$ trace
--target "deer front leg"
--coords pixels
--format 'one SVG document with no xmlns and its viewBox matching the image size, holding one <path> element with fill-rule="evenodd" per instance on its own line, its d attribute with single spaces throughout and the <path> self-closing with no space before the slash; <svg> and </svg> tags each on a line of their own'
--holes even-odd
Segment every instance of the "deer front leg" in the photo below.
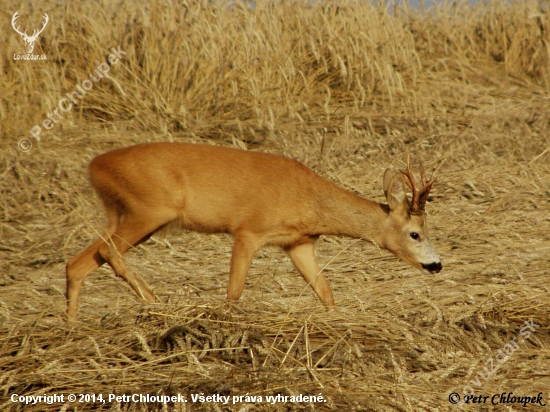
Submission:
<svg viewBox="0 0 550 412">
<path fill-rule="evenodd" d="M 327 307 L 334 306 L 334 300 L 332 292 L 322 273 L 314 255 L 314 245 L 311 241 L 293 246 L 285 250 L 296 268 L 306 281 L 313 289 L 323 304 Z"/>
<path fill-rule="evenodd" d="M 227 291 L 227 300 L 238 300 L 242 294 L 249 268 L 251 264 L 253 257 L 257 250 L 261 247 L 262 243 L 258 237 L 249 233 L 237 233 L 235 236 L 235 242 L 233 248 L 231 260 L 229 280 Z"/>
</svg>

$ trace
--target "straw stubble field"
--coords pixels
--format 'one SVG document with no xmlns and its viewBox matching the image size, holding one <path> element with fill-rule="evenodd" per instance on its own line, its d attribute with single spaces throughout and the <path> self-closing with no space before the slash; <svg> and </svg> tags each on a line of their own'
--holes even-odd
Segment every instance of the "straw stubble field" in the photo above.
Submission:
<svg viewBox="0 0 550 412">
<path fill-rule="evenodd" d="M 544 3 L 491 3 L 474 7 L 449 3 L 422 15 L 419 10 L 391 10 L 358 2 L 258 2 L 253 10 L 243 3 L 181 2 L 42 2 L 33 9 L 20 7 L 20 25 L 39 25 L 44 11 L 51 17 L 33 52 L 47 55 L 47 61 L 15 61 L 12 55 L 24 52 L 22 40 L 8 24 L 2 24 L 0 119 L 1 150 L 0 337 L 0 410 L 226 410 L 237 411 L 258 410 L 516 410 L 518 405 L 450 404 L 449 393 L 541 395 L 547 404 L 549 385 L 550 150 L 549 13 Z M 224 300 L 232 241 L 228 236 L 175 233 L 153 238 L 126 255 L 129 267 L 152 286 L 161 303 L 146 306 L 107 268 L 99 268 L 85 281 L 77 325 L 65 324 L 64 264 L 95 239 L 105 222 L 87 180 L 86 166 L 93 156 L 113 148 L 151 141 L 199 142 L 271 152 L 298 159 L 332 181 L 369 198 L 383 202 L 382 175 L 386 167 L 402 168 L 408 152 L 439 176 L 427 206 L 431 239 L 443 258 L 443 272 L 425 276 L 367 242 L 324 236 L 317 242 L 317 255 L 334 293 L 338 309 L 326 312 L 281 250 L 265 248 L 255 257 L 242 300 L 229 306 Z M 92 90 L 36 141 L 28 131 L 43 119 L 118 46 L 126 54 Z M 86 402 L 26 405 L 11 401 L 13 395 L 72 394 L 186 395 L 188 403 Z M 266 396 L 321 395 L 325 402 L 266 403 Z M 232 397 L 229 404 L 192 402 L 191 393 Z M 1 18 L 8 23 L 20 4 L 9 0 Z M 263 396 L 262 402 L 232 402 L 233 396 Z M 23 153 L 17 148 L 21 138 L 29 138 L 34 147 Z M 520 330 L 529 319 L 537 326 L 528 338 Z"/>
</svg>

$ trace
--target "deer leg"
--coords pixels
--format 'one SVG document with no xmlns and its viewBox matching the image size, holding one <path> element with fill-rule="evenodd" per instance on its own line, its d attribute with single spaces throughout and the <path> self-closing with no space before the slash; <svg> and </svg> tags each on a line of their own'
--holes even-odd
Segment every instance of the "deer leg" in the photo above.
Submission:
<svg viewBox="0 0 550 412">
<path fill-rule="evenodd" d="M 90 246 L 74 258 L 69 261 L 66 266 L 66 287 L 67 309 L 67 314 L 69 318 L 73 318 L 77 312 L 78 306 L 78 298 L 83 281 L 92 271 L 102 265 L 106 261 L 99 255 L 98 251 L 99 247 L 104 243 L 103 239 L 99 239 Z M 106 238 L 109 235 L 106 233 L 102 238 Z"/>
<path fill-rule="evenodd" d="M 118 228 L 114 228 L 115 224 L 110 220 L 110 227 L 106 234 L 68 263 L 66 269 L 67 286 L 66 290 L 67 304 L 67 315 L 69 319 L 74 318 L 78 309 L 78 298 L 83 281 L 92 271 L 106 262 L 112 267 L 116 274 L 126 280 L 138 295 L 148 302 L 154 302 L 154 295 L 145 284 L 128 271 L 121 256 L 132 246 L 136 246 L 148 239 L 160 225 L 149 224 L 143 225 L 143 219 L 139 220 L 135 218 L 127 217 L 124 222 Z"/>
<path fill-rule="evenodd" d="M 118 220 L 118 216 L 116 212 L 111 209 L 107 210 L 108 222 L 108 228 L 105 234 L 99 239 L 94 242 L 94 243 L 68 262 L 66 266 L 66 286 L 67 314 L 69 319 L 73 318 L 76 314 L 78 307 L 78 298 L 82 284 L 85 279 L 91 272 L 106 262 L 98 252 L 99 248 L 104 242 L 116 229 Z"/>
<path fill-rule="evenodd" d="M 103 243 L 98 250 L 99 255 L 109 264 L 117 276 L 121 277 L 129 284 L 136 294 L 148 303 L 152 303 L 156 300 L 155 296 L 149 287 L 128 270 L 122 256 L 127 250 L 140 244 L 148 239 L 160 225 L 144 224 L 144 219 L 139 219 L 128 216 L 106 243 Z"/>
<path fill-rule="evenodd" d="M 323 304 L 328 307 L 330 306 L 334 306 L 334 300 L 332 292 L 322 273 L 314 255 L 314 243 L 301 243 L 286 249 L 286 251 L 294 265 L 299 272 L 306 281 L 313 289 Z"/>
<path fill-rule="evenodd" d="M 245 284 L 246 277 L 255 252 L 261 247 L 262 243 L 256 236 L 246 233 L 240 233 L 235 235 L 235 240 L 232 253 L 229 280 L 227 291 L 227 300 L 238 300 L 242 294 Z"/>
</svg>

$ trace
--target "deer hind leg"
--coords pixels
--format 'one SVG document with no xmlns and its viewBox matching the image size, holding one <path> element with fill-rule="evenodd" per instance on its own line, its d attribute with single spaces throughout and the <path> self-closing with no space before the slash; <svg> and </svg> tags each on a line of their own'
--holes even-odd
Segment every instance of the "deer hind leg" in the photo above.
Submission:
<svg viewBox="0 0 550 412">
<path fill-rule="evenodd" d="M 255 253 L 262 246 L 263 242 L 260 238 L 253 234 L 240 232 L 236 234 L 232 253 L 229 280 L 227 291 L 227 300 L 238 300 L 242 294 L 249 268 Z"/>
<path fill-rule="evenodd" d="M 78 255 L 69 261 L 66 266 L 66 286 L 67 314 L 69 319 L 73 318 L 76 314 L 78 307 L 78 298 L 82 284 L 85 279 L 91 272 L 106 262 L 98 252 L 99 248 L 104 242 L 116 229 L 118 222 L 118 214 L 112 210 L 107 210 L 108 226 L 106 233 Z"/>
<path fill-rule="evenodd" d="M 102 243 L 99 247 L 98 252 L 102 259 L 109 264 L 117 276 L 121 277 L 128 283 L 138 296 L 149 303 L 155 302 L 156 298 L 150 288 L 141 280 L 129 271 L 122 257 L 125 252 L 132 247 L 137 246 L 145 241 L 161 226 L 167 222 L 161 224 L 151 223 L 155 220 L 151 217 L 140 218 L 135 215 L 128 215 L 125 219 L 107 241 Z"/>
<path fill-rule="evenodd" d="M 139 219 L 133 216 L 127 216 L 123 223 L 118 225 L 118 215 L 113 211 L 108 210 L 109 223 L 107 233 L 80 254 L 68 262 L 66 269 L 67 285 L 66 293 L 67 301 L 67 315 L 69 319 L 74 318 L 78 309 L 78 298 L 83 281 L 92 271 L 106 262 L 112 267 L 116 274 L 126 280 L 139 296 L 148 302 L 154 302 L 155 298 L 150 289 L 127 270 L 126 266 L 121 256 L 132 246 L 136 246 L 148 239 L 162 224 L 154 224 L 152 218 Z"/>
<path fill-rule="evenodd" d="M 311 286 L 323 304 L 328 307 L 330 306 L 334 306 L 334 299 L 330 287 L 324 277 L 314 255 L 314 244 L 311 242 L 295 245 L 285 250 L 296 268 L 309 285 Z"/>
</svg>

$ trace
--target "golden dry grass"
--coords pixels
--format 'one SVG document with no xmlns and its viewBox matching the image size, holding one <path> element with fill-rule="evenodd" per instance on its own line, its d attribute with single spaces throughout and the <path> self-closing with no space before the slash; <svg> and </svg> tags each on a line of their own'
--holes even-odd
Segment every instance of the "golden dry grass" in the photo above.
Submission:
<svg viewBox="0 0 550 412">
<path fill-rule="evenodd" d="M 51 21 L 39 38 L 34 53 L 48 55 L 45 62 L 13 61 L 13 55 L 23 53 L 23 42 L 8 24 L 2 24 L 0 52 L 1 223 L 0 264 L 0 410 L 57 410 L 357 410 L 361 411 L 506 410 L 503 406 L 450 405 L 448 395 L 472 384 L 477 394 L 510 393 L 548 396 L 550 355 L 550 306 L 548 281 L 550 262 L 550 130 L 549 13 L 544 2 L 495 2 L 470 8 L 463 4 L 445 4 L 427 13 L 399 8 L 395 11 L 361 2 L 259 2 L 254 10 L 241 3 L 183 2 L 43 2 L 31 8 L 9 0 L 1 12 L 4 23 L 19 9 L 21 25 L 31 32 L 46 11 Z M 150 283 L 163 303 L 145 306 L 105 267 L 89 276 L 82 291 L 79 323 L 74 327 L 64 324 L 64 263 L 95 239 L 104 222 L 86 179 L 86 164 L 96 154 L 132 143 L 169 140 L 211 143 L 272 152 L 296 158 L 338 184 L 382 202 L 381 176 L 386 166 L 401 167 L 408 152 L 433 168 L 443 161 L 429 206 L 431 237 L 443 260 L 444 270 L 436 276 L 423 275 L 370 244 L 342 238 L 320 238 L 316 251 L 335 294 L 338 310 L 326 312 L 280 250 L 264 249 L 254 260 L 242 299 L 228 310 L 224 298 L 232 239 L 188 233 L 153 239 L 127 254 L 128 266 Z M 230 395 L 323 394 L 326 404 L 185 404 L 165 405 L 130 402 L 22 405 L 10 402 L 10 395 L 89 393 L 200 394 Z M 65 94 L 72 91 L 118 46 L 128 54 L 68 113 L 36 142 L 27 131 L 42 122 Z M 529 318 L 540 326 L 490 378 L 480 380 L 486 361 L 512 340 Z M 16 146 L 21 138 L 31 138 L 33 149 L 22 153 Z"/>
</svg>

